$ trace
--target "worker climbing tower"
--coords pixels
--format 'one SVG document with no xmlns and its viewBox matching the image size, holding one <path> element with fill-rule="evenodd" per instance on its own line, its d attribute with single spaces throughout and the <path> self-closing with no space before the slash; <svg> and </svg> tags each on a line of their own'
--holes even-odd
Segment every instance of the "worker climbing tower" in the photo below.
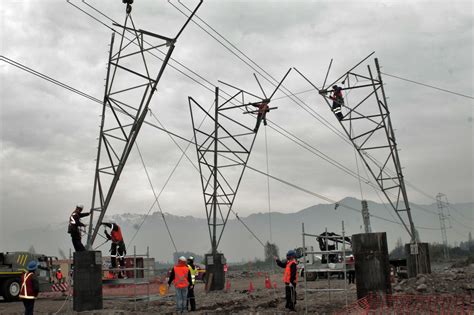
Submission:
<svg viewBox="0 0 474 315">
<path fill-rule="evenodd" d="M 407 258 L 410 264 L 410 257 L 413 258 L 415 270 L 414 274 L 421 273 L 430 273 L 426 261 L 428 256 L 427 247 L 419 243 L 418 233 L 413 222 L 400 161 L 394 130 L 392 124 L 378 59 L 375 58 L 375 74 L 369 64 L 364 71 L 362 64 L 374 53 L 372 53 L 335 80 L 330 84 L 326 85 L 327 74 L 322 87 L 319 88 L 297 70 L 300 75 L 318 91 L 339 121 L 342 128 L 359 154 L 367 169 L 374 179 L 402 224 L 410 236 L 411 242 L 411 252 Z"/>
<path fill-rule="evenodd" d="M 254 128 L 256 116 L 263 103 L 267 107 L 266 111 L 277 109 L 268 106 L 274 94 L 288 74 L 289 70 L 269 98 L 262 90 L 263 98 L 249 92 L 239 89 L 237 93 L 220 104 L 219 88 L 215 87 L 214 109 L 213 116 L 192 97 L 188 98 L 198 161 L 209 233 L 211 244 L 211 252 L 205 255 L 207 283 L 209 290 L 224 290 L 225 278 L 224 269 L 225 259 L 223 254 L 218 251 L 218 247 L 223 235 L 239 187 L 258 132 L 258 125 Z"/>
<path fill-rule="evenodd" d="M 136 28 L 131 13 L 133 0 L 123 0 L 126 5 L 126 13 L 124 25 L 113 24 L 120 30 L 118 38 L 112 35 L 109 54 L 99 138 L 89 227 L 87 239 L 87 247 L 91 250 L 105 214 L 111 201 L 113 194 L 148 111 L 150 103 L 172 54 L 177 40 L 201 4 L 201 0 L 193 12 L 174 38 L 164 36 Z M 164 58 L 159 58 L 152 51 L 158 49 L 164 50 Z"/>
</svg>

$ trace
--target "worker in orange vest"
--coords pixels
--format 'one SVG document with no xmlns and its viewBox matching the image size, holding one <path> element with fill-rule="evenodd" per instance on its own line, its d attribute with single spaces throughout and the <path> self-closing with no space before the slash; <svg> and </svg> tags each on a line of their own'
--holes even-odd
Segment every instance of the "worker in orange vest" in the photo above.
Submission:
<svg viewBox="0 0 474 315">
<path fill-rule="evenodd" d="M 35 300 L 38 295 L 39 291 L 39 282 L 35 274 L 38 264 L 36 261 L 30 261 L 27 266 L 28 273 L 22 273 L 21 280 L 21 285 L 19 297 L 23 302 L 25 310 L 25 315 L 29 315 L 34 313 L 34 306 Z"/>
<path fill-rule="evenodd" d="M 269 100 L 265 100 L 260 103 L 254 104 L 251 105 L 258 108 L 256 125 L 255 126 L 254 130 L 255 134 L 258 130 L 262 119 L 265 126 L 267 125 L 266 117 L 266 113 L 270 111 L 268 104 L 269 104 Z"/>
<path fill-rule="evenodd" d="M 61 268 L 57 268 L 59 269 L 57 270 L 55 275 L 58 282 L 60 285 L 63 281 L 63 275 L 61 271 Z"/>
<path fill-rule="evenodd" d="M 103 223 L 101 224 L 111 229 L 110 235 L 104 228 L 105 237 L 112 242 L 110 250 L 111 256 L 111 261 L 112 269 L 117 268 L 117 257 L 118 259 L 120 268 L 125 268 L 125 261 L 126 249 L 122 234 L 121 229 L 119 225 L 115 223 Z M 125 276 L 120 273 L 118 278 L 122 278 Z"/>
<path fill-rule="evenodd" d="M 285 282 L 285 291 L 286 303 L 285 307 L 291 311 L 295 311 L 296 297 L 296 287 L 298 275 L 297 270 L 296 252 L 293 250 L 289 250 L 287 254 L 287 261 L 283 262 L 276 258 L 277 265 L 285 269 L 283 279 L 284 284 Z"/>
<path fill-rule="evenodd" d="M 187 311 L 186 306 L 188 290 L 189 285 L 192 283 L 192 279 L 190 271 L 187 265 L 186 257 L 180 256 L 178 262 L 173 268 L 170 274 L 168 282 L 169 287 L 173 283 L 175 288 L 176 294 L 176 309 L 177 313 L 182 313 Z"/>
</svg>

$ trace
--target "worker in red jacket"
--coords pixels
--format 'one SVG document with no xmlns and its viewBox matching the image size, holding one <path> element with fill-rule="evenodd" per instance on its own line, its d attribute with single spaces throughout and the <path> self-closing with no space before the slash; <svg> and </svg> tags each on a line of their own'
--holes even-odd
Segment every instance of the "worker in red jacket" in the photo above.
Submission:
<svg viewBox="0 0 474 315">
<path fill-rule="evenodd" d="M 38 295 L 39 291 L 39 282 L 35 274 L 38 264 L 36 261 L 30 261 L 27 266 L 28 273 L 22 273 L 21 280 L 21 285 L 19 297 L 23 302 L 25 310 L 25 315 L 29 315 L 34 313 L 34 306 L 35 300 Z"/>
<path fill-rule="evenodd" d="M 344 104 L 344 100 L 342 92 L 342 88 L 336 85 L 335 85 L 331 88 L 333 88 L 332 95 L 328 97 L 333 100 L 332 109 L 332 110 L 340 122 L 343 118 L 343 114 L 342 116 L 341 108 Z"/>
<path fill-rule="evenodd" d="M 110 235 L 104 228 L 104 232 L 107 239 L 111 241 L 111 246 L 110 250 L 111 256 L 111 264 L 113 269 L 117 268 L 117 257 L 118 259 L 120 269 L 125 267 L 125 261 L 126 249 L 121 229 L 119 225 L 115 223 L 103 223 L 101 224 L 111 229 Z M 121 273 L 118 277 L 124 277 Z"/>
<path fill-rule="evenodd" d="M 293 250 L 289 250 L 287 254 L 287 261 L 283 262 L 276 258 L 276 262 L 278 266 L 285 269 L 283 279 L 284 284 L 285 282 L 285 291 L 286 303 L 285 307 L 291 311 L 295 311 L 296 297 L 296 287 L 298 275 L 297 270 L 296 252 Z"/>
<path fill-rule="evenodd" d="M 168 283 L 169 287 L 173 283 L 175 288 L 176 294 L 176 309 L 177 313 L 182 313 L 187 311 L 186 306 L 187 302 L 188 286 L 192 283 L 192 279 L 190 271 L 187 265 L 187 261 L 185 257 L 181 256 L 176 264 L 171 271 Z"/>
<path fill-rule="evenodd" d="M 63 283 L 63 275 L 61 269 L 62 268 L 58 268 L 58 270 L 57 270 L 55 275 L 57 280 L 59 284 Z"/>
<path fill-rule="evenodd" d="M 265 100 L 260 103 L 254 104 L 252 104 L 252 105 L 258 108 L 256 126 L 255 124 L 254 132 L 256 133 L 258 130 L 262 119 L 265 126 L 267 125 L 266 117 L 266 113 L 269 112 L 269 102 L 266 100 Z"/>
</svg>

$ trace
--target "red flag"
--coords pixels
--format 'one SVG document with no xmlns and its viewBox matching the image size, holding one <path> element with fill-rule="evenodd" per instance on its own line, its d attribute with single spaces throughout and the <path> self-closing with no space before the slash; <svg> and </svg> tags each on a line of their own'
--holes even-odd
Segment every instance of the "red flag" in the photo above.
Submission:
<svg viewBox="0 0 474 315">
<path fill-rule="evenodd" d="M 248 292 L 251 293 L 254 291 L 254 287 L 252 281 L 250 281 L 249 286 L 249 288 Z"/>
</svg>

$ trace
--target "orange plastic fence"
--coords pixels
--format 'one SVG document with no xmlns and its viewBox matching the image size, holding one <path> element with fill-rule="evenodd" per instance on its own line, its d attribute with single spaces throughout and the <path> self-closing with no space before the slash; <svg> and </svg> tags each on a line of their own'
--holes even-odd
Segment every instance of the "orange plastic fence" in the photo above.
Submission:
<svg viewBox="0 0 474 315">
<path fill-rule="evenodd" d="M 460 315 L 471 315 L 473 312 L 471 297 L 467 295 L 463 296 L 459 295 L 383 295 L 371 294 L 359 300 L 337 312 L 333 315 L 358 315 L 395 314 L 430 314 L 449 315 L 453 314 Z"/>
</svg>

